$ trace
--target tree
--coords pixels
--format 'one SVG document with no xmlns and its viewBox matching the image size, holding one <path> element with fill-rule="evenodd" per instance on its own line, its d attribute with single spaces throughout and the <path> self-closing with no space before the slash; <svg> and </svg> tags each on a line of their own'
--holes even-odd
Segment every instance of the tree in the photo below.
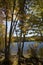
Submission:
<svg viewBox="0 0 43 65">
<path fill-rule="evenodd" d="M 4 18 L 2 10 L 0 8 L 0 15 L 1 13 L 0 18 L 0 51 L 2 51 L 5 46 L 5 38 L 4 40 L 5 36 L 5 26 L 3 22 L 3 18 Z M 2 40 L 3 40 L 3 41 L 2 42 Z"/>
<path fill-rule="evenodd" d="M 2 10 L 4 10 L 4 13 L 6 17 L 5 17 L 5 20 L 6 20 L 6 29 L 5 29 L 5 61 L 4 62 L 6 64 L 6 62 L 8 62 L 8 65 L 11 62 L 9 61 L 9 57 L 10 56 L 9 53 L 10 52 L 9 49 L 10 49 L 11 33 L 12 33 L 12 22 L 13 22 L 13 13 L 11 14 L 12 17 L 11 17 L 11 27 L 10 27 L 10 33 L 9 33 L 9 43 L 7 43 L 7 21 L 9 19 L 9 16 L 10 14 L 9 13 L 9 11 L 12 12 L 12 8 L 13 8 L 13 12 L 14 12 L 14 5 L 13 5 L 13 1 L 15 5 L 15 1 L 8 0 L 8 1 L 5 0 L 4 2 L 3 0 L 0 1 L 1 2 L 1 5 L 0 6 L 1 6 Z M 8 5 L 8 6 L 7 5 Z M 10 10 L 11 10 L 11 11 Z M 9 14 L 9 15 L 8 14 Z"/>
<path fill-rule="evenodd" d="M 35 1 L 37 0 L 22 0 L 24 1 L 20 0 L 21 1 L 17 0 L 6 0 L 8 1 L 4 0 L 5 1 L 1 0 L 0 1 L 0 8 L 4 9 L 4 13 L 6 17 L 5 18 L 6 22 L 6 26 L 5 37 L 5 58 L 8 59 L 9 59 L 10 53 L 10 46 L 12 34 L 13 34 L 15 29 L 16 33 L 17 36 L 17 31 L 16 28 L 18 20 L 19 22 L 18 26 L 19 28 L 18 32 L 19 30 L 20 32 L 19 37 L 20 37 L 18 45 L 18 57 L 20 61 L 20 56 L 24 54 L 23 53 L 24 42 L 26 34 L 31 34 L 29 35 L 33 34 L 33 36 L 42 36 L 43 32 L 43 21 L 42 23 L 43 19 L 43 14 L 42 16 L 43 10 L 42 5 L 40 0 Z M 11 24 L 9 34 L 9 40 L 7 44 L 7 21 L 10 20 L 11 22 Z M 22 34 L 23 36 L 23 41 L 22 38 Z M 24 41 L 23 42 L 23 43 L 20 42 Z M 38 5 L 38 3 L 39 3 L 39 4 Z M 7 7 L 7 5 L 8 5 L 8 6 Z M 39 8 L 39 6 L 40 6 L 40 7 Z M 16 24 L 15 25 L 15 23 L 16 23 Z M 8 53 L 8 54 L 7 55 L 7 53 Z M 20 64 L 19 63 L 19 65 L 20 65 Z"/>
</svg>

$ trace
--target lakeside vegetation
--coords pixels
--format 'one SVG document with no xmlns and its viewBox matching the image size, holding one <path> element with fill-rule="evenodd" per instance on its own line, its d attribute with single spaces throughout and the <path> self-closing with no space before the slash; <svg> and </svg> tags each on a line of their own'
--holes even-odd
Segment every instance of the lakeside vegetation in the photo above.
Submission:
<svg viewBox="0 0 43 65">
<path fill-rule="evenodd" d="M 25 38 L 24 42 L 35 41 L 39 42 L 43 42 L 43 35 L 42 37 L 40 36 L 34 36 L 30 37 L 25 37 Z M 20 37 L 16 38 L 18 37 L 11 37 L 11 42 L 19 42 Z M 9 38 L 8 36 L 7 39 L 7 43 L 9 39 Z M 23 41 L 23 36 L 22 39 Z"/>
</svg>

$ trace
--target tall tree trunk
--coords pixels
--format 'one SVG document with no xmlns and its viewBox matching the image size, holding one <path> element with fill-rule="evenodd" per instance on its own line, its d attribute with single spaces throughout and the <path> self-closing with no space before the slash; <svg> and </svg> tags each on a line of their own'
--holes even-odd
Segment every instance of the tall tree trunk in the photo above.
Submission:
<svg viewBox="0 0 43 65">
<path fill-rule="evenodd" d="M 7 48 L 7 14 L 6 15 L 6 25 L 5 36 L 5 59 L 9 58 L 8 57 Z M 5 12 L 7 13 L 7 11 Z"/>
<path fill-rule="evenodd" d="M 21 55 L 21 44 L 22 36 L 22 32 L 21 30 L 20 39 L 20 40 L 18 44 L 18 53 L 17 51 L 18 57 L 18 65 L 21 65 L 21 61 L 20 63 L 21 57 L 20 59 Z"/>
<path fill-rule="evenodd" d="M 8 55 L 11 55 L 10 54 L 10 47 L 11 39 L 12 29 L 13 25 L 12 27 L 13 19 L 13 13 L 12 14 L 11 24 L 10 28 L 9 37 L 8 48 Z M 13 8 L 13 12 L 14 12 L 14 6 Z M 10 56 L 8 56 L 8 57 L 9 57 Z"/>
<path fill-rule="evenodd" d="M 12 34 L 13 24 L 14 23 L 13 20 L 14 11 L 15 5 L 15 0 L 14 1 L 12 12 L 11 24 L 10 28 L 9 37 L 8 48 L 8 56 L 9 54 L 8 58 L 10 55 L 10 48 L 11 38 Z"/>
<path fill-rule="evenodd" d="M 21 50 L 22 53 L 21 53 L 23 57 L 23 50 L 24 46 L 25 36 L 24 34 L 23 38 L 22 49 L 21 47 L 22 52 Z"/>
</svg>

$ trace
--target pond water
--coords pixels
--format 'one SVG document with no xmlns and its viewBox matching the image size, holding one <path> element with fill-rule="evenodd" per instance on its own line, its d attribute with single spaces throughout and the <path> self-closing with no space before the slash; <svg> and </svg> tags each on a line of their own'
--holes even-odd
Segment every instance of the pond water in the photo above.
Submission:
<svg viewBox="0 0 43 65">
<path fill-rule="evenodd" d="M 13 43 L 11 43 L 10 49 L 11 55 L 13 55 L 17 54 L 18 48 L 17 43 L 15 42 Z M 29 49 L 29 45 L 36 44 L 40 44 L 36 42 L 24 42 L 24 47 L 23 51 L 25 55 L 28 49 Z M 43 41 L 42 44 L 41 43 L 38 47 L 39 50 L 39 47 L 43 47 Z"/>
</svg>

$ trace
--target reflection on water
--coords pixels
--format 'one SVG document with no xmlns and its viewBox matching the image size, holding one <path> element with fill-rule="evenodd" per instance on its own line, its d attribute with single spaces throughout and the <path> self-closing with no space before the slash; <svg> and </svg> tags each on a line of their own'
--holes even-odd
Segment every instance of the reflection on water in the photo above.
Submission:
<svg viewBox="0 0 43 65">
<path fill-rule="evenodd" d="M 12 54 L 16 54 L 18 50 L 18 47 L 16 42 L 14 43 L 12 43 L 10 47 L 11 53 Z M 34 44 L 36 42 L 24 42 L 24 50 L 25 52 L 28 48 L 29 43 L 30 44 Z"/>
<path fill-rule="evenodd" d="M 16 64 L 17 65 L 18 61 L 18 58 L 16 54 L 17 54 L 18 48 L 16 41 L 15 43 L 11 43 L 10 47 L 10 51 L 11 53 L 10 60 L 14 63 L 11 65 L 15 65 Z M 37 44 L 35 43 L 39 44 L 36 42 L 24 42 L 24 45 L 23 54 L 25 58 L 29 58 L 30 57 L 27 52 L 27 50 L 28 50 L 30 46 L 28 45 Z M 43 41 L 40 45 L 40 42 L 37 49 L 39 50 L 39 48 L 43 48 Z M 2 61 L 5 57 L 3 56 L 0 60 Z M 43 59 L 43 52 L 40 58 L 42 58 Z M 15 56 L 12 56 L 13 55 Z M 38 56 L 39 58 L 39 55 Z M 43 60 L 42 60 L 42 61 L 43 61 Z"/>
<path fill-rule="evenodd" d="M 15 43 L 12 43 L 10 47 L 10 51 L 12 55 L 13 55 L 17 54 L 18 48 L 16 41 Z M 37 43 L 38 44 L 37 42 L 24 42 L 24 47 L 23 52 L 25 55 L 28 49 L 29 49 L 29 45 Z M 41 44 L 37 47 L 43 46 L 43 42 L 41 46 Z"/>
</svg>

